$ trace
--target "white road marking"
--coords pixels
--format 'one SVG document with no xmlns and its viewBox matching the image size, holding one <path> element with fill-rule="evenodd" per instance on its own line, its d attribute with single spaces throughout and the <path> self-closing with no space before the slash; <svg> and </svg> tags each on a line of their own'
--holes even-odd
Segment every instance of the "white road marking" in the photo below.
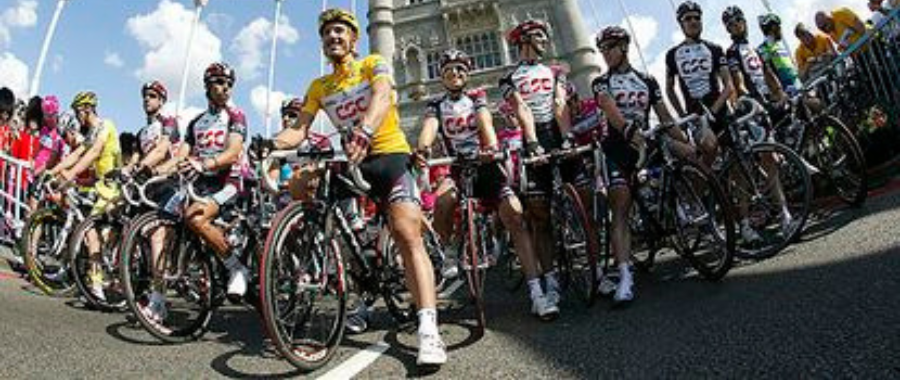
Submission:
<svg viewBox="0 0 900 380">
<path fill-rule="evenodd" d="M 359 352 L 350 358 L 318 378 L 321 380 L 342 380 L 349 379 L 361 372 L 373 363 L 386 351 L 391 347 L 385 341 L 380 341 Z"/>
</svg>

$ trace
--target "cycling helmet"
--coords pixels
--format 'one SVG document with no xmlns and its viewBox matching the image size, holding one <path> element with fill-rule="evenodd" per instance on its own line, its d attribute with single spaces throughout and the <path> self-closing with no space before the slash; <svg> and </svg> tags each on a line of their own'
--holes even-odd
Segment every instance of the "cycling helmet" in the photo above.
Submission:
<svg viewBox="0 0 900 380">
<path fill-rule="evenodd" d="M 96 108 L 98 104 L 98 99 L 95 93 L 91 91 L 83 91 L 76 94 L 71 104 L 71 108 L 75 109 L 81 106 L 87 105 Z"/>
<path fill-rule="evenodd" d="M 534 30 L 543 30 L 545 34 L 550 35 L 550 29 L 548 25 L 541 20 L 534 19 L 530 19 L 521 23 L 508 33 L 507 38 L 508 42 L 514 45 L 519 45 L 524 42 L 523 37 L 530 32 Z"/>
<path fill-rule="evenodd" d="M 299 98 L 293 97 L 295 98 L 288 98 L 283 101 L 281 107 L 281 113 L 284 114 L 289 110 L 294 109 L 292 110 L 301 111 L 303 107 L 303 101 Z"/>
<path fill-rule="evenodd" d="M 461 64 L 465 68 L 467 72 L 473 70 L 473 64 L 472 60 L 464 51 L 452 48 L 443 52 L 439 60 L 439 69 L 443 72 L 446 67 L 452 64 Z"/>
<path fill-rule="evenodd" d="M 216 62 L 209 65 L 206 69 L 204 73 L 204 83 L 208 84 L 211 79 L 218 77 L 224 77 L 229 78 L 232 82 L 236 82 L 236 76 L 234 71 L 227 63 L 221 62 Z"/>
<path fill-rule="evenodd" d="M 599 48 L 604 42 L 611 41 L 623 41 L 626 45 L 630 43 L 631 37 L 627 30 L 619 26 L 610 26 L 603 29 L 597 34 L 595 38 L 596 46 Z"/>
<path fill-rule="evenodd" d="M 360 28 L 356 16 L 352 13 L 342 9 L 337 8 L 333 8 L 324 11 L 320 14 L 318 24 L 319 22 L 319 34 L 321 35 L 325 25 L 331 22 L 342 22 L 351 28 L 358 36 Z"/>
<path fill-rule="evenodd" d="M 772 29 L 771 28 L 781 25 L 781 21 L 779 16 L 773 13 L 768 13 L 758 17 L 760 28 L 765 32 Z"/>
<path fill-rule="evenodd" d="M 71 132 L 75 133 L 79 132 L 80 124 L 72 113 L 68 112 L 62 112 L 58 117 L 58 128 L 61 133 Z"/>
<path fill-rule="evenodd" d="M 42 108 L 43 114 L 47 117 L 54 116 L 58 114 L 59 110 L 59 103 L 57 97 L 53 95 L 48 95 L 43 98 L 42 104 Z"/>
<path fill-rule="evenodd" d="M 155 80 L 150 82 L 145 83 L 142 87 L 141 93 L 142 95 L 148 90 L 154 90 L 161 98 L 164 103 L 167 99 L 167 90 L 165 86 L 160 82 Z"/>
<path fill-rule="evenodd" d="M 702 10 L 701 6 L 697 3 L 693 1 L 685 1 L 679 5 L 676 12 L 677 16 L 677 20 L 680 22 L 685 14 L 692 12 L 698 12 L 702 17 Z"/>
<path fill-rule="evenodd" d="M 744 15 L 742 10 L 737 6 L 729 6 L 723 11 L 722 16 L 722 20 L 723 24 L 727 27 L 732 21 L 739 20 L 745 20 Z"/>
</svg>

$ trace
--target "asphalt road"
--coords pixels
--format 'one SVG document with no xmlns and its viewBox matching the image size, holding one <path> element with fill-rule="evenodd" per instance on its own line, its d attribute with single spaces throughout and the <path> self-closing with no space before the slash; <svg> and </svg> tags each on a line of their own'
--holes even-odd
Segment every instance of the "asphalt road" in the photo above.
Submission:
<svg viewBox="0 0 900 380">
<path fill-rule="evenodd" d="M 309 376 L 331 375 L 341 378 L 355 372 L 348 363 L 363 364 L 358 378 L 395 378 L 417 376 L 444 378 L 747 378 L 900 378 L 900 216 L 900 193 L 893 192 L 870 200 L 864 208 L 822 215 L 811 223 L 802 241 L 771 260 L 739 264 L 721 284 L 701 281 L 677 259 L 666 260 L 650 274 L 639 274 L 636 302 L 626 309 L 613 310 L 605 299 L 588 310 L 575 303 L 564 303 L 560 319 L 545 324 L 526 314 L 530 306 L 524 291 L 513 294 L 494 286 L 487 299 L 489 330 L 482 336 L 476 336 L 466 309 L 442 313 L 441 331 L 450 348 L 450 361 L 438 373 L 422 374 L 415 368 L 414 334 L 396 331 L 385 312 L 377 314 L 371 332 L 348 337 L 331 365 Z M 3 267 L 0 271 L 0 378 L 148 378 L 291 377 L 304 376 L 263 349 L 262 334 L 256 312 L 243 306 L 229 306 L 219 310 L 203 340 L 183 345 L 161 345 L 122 314 L 86 311 L 77 300 L 47 298 Z M 383 341 L 390 347 L 381 354 L 372 345 Z M 375 359 L 370 365 L 360 359 L 365 355 Z"/>
</svg>

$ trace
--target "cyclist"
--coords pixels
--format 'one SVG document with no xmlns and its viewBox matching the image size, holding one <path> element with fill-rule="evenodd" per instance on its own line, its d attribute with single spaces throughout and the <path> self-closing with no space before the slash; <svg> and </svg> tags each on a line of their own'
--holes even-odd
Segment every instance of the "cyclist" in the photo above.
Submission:
<svg viewBox="0 0 900 380">
<path fill-rule="evenodd" d="M 786 50 L 782 41 L 783 39 L 780 17 L 772 13 L 759 16 L 759 25 L 765 37 L 765 41 L 758 47 L 758 52 L 765 65 L 776 74 L 782 90 L 790 96 L 796 95 L 801 88 L 797 71 L 791 59 L 790 53 Z M 778 90 L 772 87 L 776 97 L 778 94 Z"/>
<path fill-rule="evenodd" d="M 447 93 L 428 103 L 418 146 L 421 157 L 428 157 L 436 138 L 441 138 L 447 155 L 469 157 L 480 155 L 491 155 L 497 151 L 498 143 L 487 101 L 487 94 L 482 90 L 465 91 L 473 64 L 471 58 L 461 50 L 451 49 L 443 53 L 439 62 L 442 82 Z M 525 275 L 528 281 L 532 303 L 532 312 L 542 319 L 551 319 L 559 310 L 548 301 L 541 288 L 537 260 L 523 217 L 522 206 L 509 184 L 506 173 L 498 162 L 479 166 L 475 180 L 475 197 L 491 203 L 499 203 L 499 216 L 510 233 Z M 447 242 L 453 230 L 453 211 L 457 206 L 455 190 L 444 193 L 438 200 L 435 215 L 435 227 Z M 452 180 L 458 184 L 460 173 L 451 173 Z"/>
<path fill-rule="evenodd" d="M 511 106 L 523 135 L 526 154 L 530 156 L 539 155 L 545 151 L 561 148 L 570 129 L 569 111 L 566 104 L 566 75 L 559 66 L 545 66 L 540 62 L 547 50 L 550 39 L 550 27 L 542 21 L 531 19 L 517 25 L 507 36 L 508 41 L 518 49 L 520 60 L 515 69 L 501 78 L 499 84 L 503 97 Z M 549 207 L 546 198 L 533 198 L 526 201 L 535 249 L 540 260 L 538 271 L 542 272 L 546 287 L 544 293 L 552 306 L 557 306 L 560 296 L 560 289 L 556 271 L 553 266 L 554 254 L 552 235 L 549 223 Z M 552 177 L 549 166 L 539 166 L 530 177 L 535 179 L 535 191 L 550 195 Z M 567 165 L 563 174 L 566 179 L 575 179 L 578 169 L 578 165 Z M 540 279 L 528 283 L 534 294 L 539 294 Z"/>
<path fill-rule="evenodd" d="M 813 33 L 802 23 L 798 23 L 795 29 L 795 35 L 801 43 L 795 50 L 795 57 L 798 67 L 799 78 L 804 81 L 817 76 L 826 70 L 830 64 L 836 57 L 837 53 L 830 39 L 827 35 L 820 33 Z"/>
<path fill-rule="evenodd" d="M 711 123 L 712 131 L 705 129 L 698 130 L 694 138 L 700 149 L 707 166 L 715 160 L 717 148 L 716 134 L 724 131 L 727 126 L 727 102 L 734 90 L 723 49 L 715 44 L 702 39 L 701 35 L 703 30 L 702 19 L 703 12 L 699 4 L 693 1 L 684 1 L 677 9 L 677 19 L 686 38 L 683 42 L 668 51 L 666 57 L 667 78 L 666 85 L 668 98 L 678 115 L 684 116 L 687 112 L 703 114 L 703 107 L 708 107 L 715 120 Z M 676 78 L 679 82 L 682 96 L 685 102 L 683 107 L 675 88 Z"/>
<path fill-rule="evenodd" d="M 186 152 L 178 150 L 181 140 L 176 118 L 162 115 L 160 111 L 167 100 L 168 90 L 161 82 L 153 80 L 141 86 L 141 96 L 147 124 L 139 130 L 136 137 L 138 158 L 131 172 L 143 179 L 156 174 L 166 174 L 175 170 L 178 161 Z M 152 273 L 151 293 L 148 302 L 139 306 L 142 312 L 152 321 L 160 323 L 167 317 L 166 300 L 163 288 L 162 274 L 156 263 L 161 254 L 168 231 L 161 228 L 155 230 L 151 237 L 151 247 Z M 148 197 L 158 204 L 165 205 L 174 194 L 176 185 L 173 180 L 148 189 Z"/>
<path fill-rule="evenodd" d="M 100 215 L 106 212 L 112 206 L 112 202 L 119 194 L 118 184 L 105 180 L 105 176 L 113 170 L 120 167 L 122 162 L 117 130 L 115 124 L 109 118 L 101 118 L 97 113 L 98 99 L 95 93 L 87 91 L 78 93 L 73 100 L 71 106 L 85 136 L 81 151 L 73 165 L 69 166 L 66 160 L 58 165 L 64 168 L 58 172 L 58 176 L 65 182 L 69 182 L 85 171 L 92 170 L 95 182 L 92 189 L 97 194 L 97 199 L 91 211 L 91 215 Z M 86 235 L 86 239 L 91 265 L 89 272 L 90 286 L 92 292 L 101 300 L 105 300 L 105 295 L 103 291 L 103 272 L 100 268 L 100 254 L 101 242 L 96 229 L 90 229 Z"/>
<path fill-rule="evenodd" d="M 271 143 L 275 149 L 290 149 L 298 147 L 308 136 L 312 122 L 319 110 L 324 110 L 333 124 L 341 130 L 349 130 L 343 144 L 350 162 L 358 166 L 364 177 L 372 186 L 370 195 L 386 206 L 393 237 L 397 243 L 406 267 L 407 284 L 418 309 L 418 350 L 417 363 L 421 365 L 441 365 L 448 359 L 437 325 L 436 294 L 431 263 L 426 252 L 421 229 L 423 217 L 419 204 L 416 180 L 410 170 L 410 148 L 400 127 L 396 95 L 392 88 L 391 65 L 385 58 L 374 54 L 357 61 L 357 43 L 360 33 L 358 21 L 352 13 L 341 9 L 329 9 L 320 14 L 318 26 L 324 53 L 335 68 L 333 73 L 314 80 L 307 91 L 302 111 L 292 127 L 282 130 Z"/>
<path fill-rule="evenodd" d="M 756 50 L 751 47 L 748 41 L 748 30 L 743 11 L 738 6 L 728 6 L 722 14 L 722 21 L 733 42 L 727 50 L 726 55 L 736 90 L 738 96 L 747 95 L 764 103 L 771 101 L 780 103 L 786 100 L 781 84 L 772 69 L 772 65 L 765 64 Z"/>
<path fill-rule="evenodd" d="M 608 120 L 607 132 L 602 144 L 607 160 L 609 180 L 609 196 L 612 214 L 611 237 L 611 248 L 617 264 L 618 273 L 611 273 L 606 276 L 600 275 L 601 280 L 599 290 L 602 294 L 609 294 L 615 291 L 614 302 L 619 303 L 631 301 L 634 297 L 633 280 L 630 268 L 631 255 L 630 216 L 632 196 L 631 187 L 639 154 L 643 145 L 642 136 L 638 131 L 649 127 L 649 114 L 652 108 L 662 123 L 672 123 L 672 118 L 663 100 L 660 87 L 654 78 L 633 68 L 629 62 L 628 53 L 631 37 L 627 31 L 617 25 L 602 29 L 597 35 L 595 42 L 609 69 L 592 83 L 592 91 L 598 105 Z M 670 127 L 667 140 L 679 154 L 689 157 L 693 155 L 693 149 L 685 143 L 687 138 L 680 129 Z"/>
<path fill-rule="evenodd" d="M 186 161 L 181 161 L 181 168 L 186 171 L 200 173 L 199 177 L 194 183 L 197 193 L 214 201 L 209 203 L 199 202 L 192 203 L 185 213 L 189 227 L 214 250 L 230 273 L 227 288 L 227 295 L 234 297 L 243 296 L 247 289 L 248 269 L 239 261 L 240 254 L 236 248 L 229 245 L 222 229 L 213 225 L 212 222 L 224 208 L 233 205 L 241 186 L 240 162 L 247 133 L 246 117 L 242 110 L 229 104 L 232 89 L 236 80 L 235 72 L 227 63 L 215 62 L 207 67 L 204 73 L 204 81 L 208 105 L 207 109 L 192 120 L 187 127 L 184 144 L 191 154 Z"/>
</svg>

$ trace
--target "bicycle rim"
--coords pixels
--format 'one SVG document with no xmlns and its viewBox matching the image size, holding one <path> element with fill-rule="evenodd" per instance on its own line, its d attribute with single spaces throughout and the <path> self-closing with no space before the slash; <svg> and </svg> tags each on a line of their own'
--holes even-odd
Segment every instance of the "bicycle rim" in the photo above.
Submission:
<svg viewBox="0 0 900 380">
<path fill-rule="evenodd" d="M 343 336 L 346 302 L 344 271 L 337 241 L 333 239 L 325 240 L 325 244 L 317 244 L 315 237 L 325 231 L 306 211 L 301 203 L 294 203 L 280 213 L 273 222 L 260 262 L 260 303 L 267 335 L 271 338 L 279 352 L 294 366 L 305 371 L 312 371 L 326 364 L 334 354 Z"/>
<path fill-rule="evenodd" d="M 77 226 L 68 243 L 71 270 L 77 287 L 89 306 L 102 311 L 116 311 L 123 310 L 126 306 L 125 296 L 118 271 L 118 248 L 123 238 L 121 234 L 123 227 L 118 223 L 103 216 L 92 216 Z M 88 252 L 86 234 L 91 229 L 98 230 L 98 235 L 101 240 L 101 249 L 100 266 L 104 280 L 103 290 L 105 299 L 101 299 L 91 290 L 89 277 L 91 264 Z"/>
<path fill-rule="evenodd" d="M 45 208 L 35 212 L 28 220 L 23 236 L 24 262 L 32 283 L 47 295 L 58 297 L 69 297 L 77 290 L 69 266 L 69 261 L 66 257 L 67 251 L 64 244 L 60 243 L 64 234 L 63 230 L 66 217 L 62 210 L 55 208 Z"/>
<path fill-rule="evenodd" d="M 486 319 L 484 307 L 484 280 L 486 268 L 486 262 L 484 262 L 484 256 L 482 250 L 481 237 L 479 233 L 476 218 L 478 217 L 475 211 L 476 201 L 469 199 L 464 206 L 465 218 L 463 227 L 465 228 L 464 245 L 463 249 L 464 255 L 464 263 L 463 268 L 465 272 L 470 296 L 475 308 L 475 316 L 478 326 L 483 330 L 486 326 Z"/>
<path fill-rule="evenodd" d="M 808 132 L 806 140 L 803 145 L 803 157 L 814 163 L 819 170 L 828 178 L 838 197 L 847 204 L 856 207 L 861 206 L 866 200 L 868 188 L 867 168 L 865 158 L 858 141 L 846 126 L 838 120 L 829 116 L 824 116 L 816 120 Z"/>
<path fill-rule="evenodd" d="M 682 253 L 702 277 L 709 280 L 718 280 L 725 276 L 732 267 L 735 248 L 735 239 L 732 212 L 727 200 L 717 181 L 702 168 L 693 163 L 683 163 L 674 177 L 672 184 L 672 214 L 676 228 L 678 245 L 682 248 Z"/>
<path fill-rule="evenodd" d="M 598 282 L 597 273 L 597 254 L 599 250 L 597 242 L 597 234 L 593 229 L 592 224 L 582 203 L 579 193 L 573 185 L 565 183 L 562 196 L 563 204 L 562 215 L 558 215 L 559 219 L 552 223 L 561 227 L 560 236 L 563 249 L 562 256 L 563 263 L 560 278 L 562 287 L 574 295 L 588 308 L 595 302 Z"/>
</svg>

